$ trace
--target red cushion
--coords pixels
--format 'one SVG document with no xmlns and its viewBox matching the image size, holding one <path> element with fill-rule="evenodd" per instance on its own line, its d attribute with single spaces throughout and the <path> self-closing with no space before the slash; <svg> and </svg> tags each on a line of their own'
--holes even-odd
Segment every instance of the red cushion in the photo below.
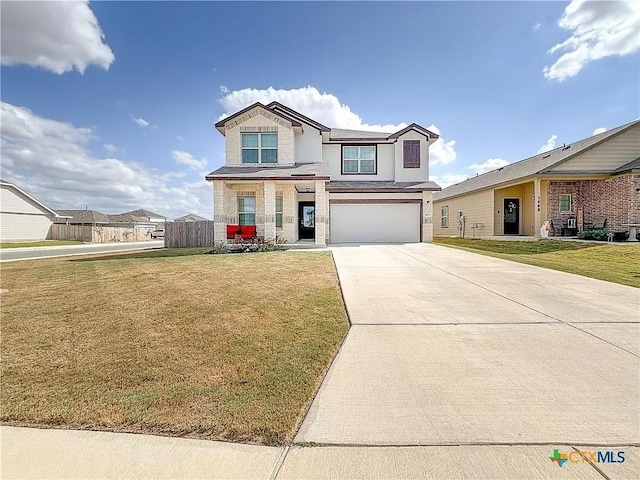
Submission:
<svg viewBox="0 0 640 480">
<path fill-rule="evenodd" d="M 245 239 L 249 239 L 254 237 L 256 233 L 256 226 L 254 225 L 248 225 L 246 226 L 241 226 L 240 229 L 240 233 L 241 237 Z"/>
<path fill-rule="evenodd" d="M 241 233 L 240 232 L 240 228 L 242 228 L 238 225 L 228 224 L 227 227 L 227 238 L 230 239 L 235 238 L 236 235 Z"/>
</svg>

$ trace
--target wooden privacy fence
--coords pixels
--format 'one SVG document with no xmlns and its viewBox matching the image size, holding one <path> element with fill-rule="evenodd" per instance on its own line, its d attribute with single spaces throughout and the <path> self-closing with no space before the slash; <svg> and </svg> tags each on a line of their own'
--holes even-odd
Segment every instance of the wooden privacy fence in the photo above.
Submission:
<svg viewBox="0 0 640 480">
<path fill-rule="evenodd" d="M 54 240 L 77 240 L 87 242 L 99 243 L 120 242 L 134 242 L 150 240 L 149 228 L 135 228 L 113 227 L 93 226 L 52 224 L 51 237 Z"/>
<path fill-rule="evenodd" d="M 214 243 L 214 221 L 193 221 L 191 222 L 167 222 L 165 225 L 165 247 L 170 248 L 203 247 L 212 247 Z"/>
</svg>

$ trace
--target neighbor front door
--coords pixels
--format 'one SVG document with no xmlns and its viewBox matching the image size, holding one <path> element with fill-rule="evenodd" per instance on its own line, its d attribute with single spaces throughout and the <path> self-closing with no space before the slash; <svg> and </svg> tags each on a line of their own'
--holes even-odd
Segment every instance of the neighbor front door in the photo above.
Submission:
<svg viewBox="0 0 640 480">
<path fill-rule="evenodd" d="M 503 206 L 504 218 L 504 222 L 503 235 L 519 235 L 519 210 L 520 200 L 516 198 L 505 198 Z"/>
<path fill-rule="evenodd" d="M 299 227 L 299 239 L 315 239 L 315 202 L 299 202 L 299 209 L 298 223 Z"/>
</svg>

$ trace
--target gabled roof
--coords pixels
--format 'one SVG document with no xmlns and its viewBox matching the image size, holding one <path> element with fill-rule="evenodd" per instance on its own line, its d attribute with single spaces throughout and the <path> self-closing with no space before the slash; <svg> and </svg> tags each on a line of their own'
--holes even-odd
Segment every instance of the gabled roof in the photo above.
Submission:
<svg viewBox="0 0 640 480">
<path fill-rule="evenodd" d="M 322 163 L 295 163 L 297 164 L 286 166 L 224 166 L 207 175 L 206 180 L 294 180 L 329 180 L 329 173 L 326 165 Z"/>
<path fill-rule="evenodd" d="M 619 167 L 615 170 L 612 172 L 615 174 L 627 173 L 640 171 L 640 157 L 626 164 Z"/>
<path fill-rule="evenodd" d="M 543 174 L 549 172 L 551 168 L 572 158 L 606 141 L 640 123 L 640 119 L 607 131 L 549 151 L 541 153 L 477 176 L 446 188 L 434 195 L 434 200 L 438 201 L 487 188 L 509 183 L 538 174 Z"/>
<path fill-rule="evenodd" d="M 145 209 L 138 209 L 133 211 L 127 212 L 125 212 L 124 215 L 130 214 L 134 217 L 138 217 L 147 219 L 154 218 L 160 218 L 167 219 L 164 216 L 147 210 Z"/>
<path fill-rule="evenodd" d="M 177 218 L 173 221 L 179 222 L 182 221 L 186 221 L 190 220 L 195 221 L 209 221 L 209 219 L 198 215 L 196 214 L 189 213 L 189 214 Z"/>
<path fill-rule="evenodd" d="M 29 200 L 46 212 L 57 217 L 59 216 L 55 211 L 45 205 L 41 202 L 36 199 L 14 184 L 10 182 L 0 179 L 0 184 L 8 188 L 14 189 Z"/>
<path fill-rule="evenodd" d="M 330 141 L 357 141 L 361 140 L 382 141 L 392 141 L 412 130 L 429 138 L 438 139 L 440 136 L 423 127 L 415 123 L 413 123 L 394 133 L 388 133 L 369 131 L 332 128 L 330 134 Z"/>
<path fill-rule="evenodd" d="M 267 108 L 274 110 L 282 110 L 286 114 L 300 121 L 304 122 L 317 128 L 322 132 L 329 132 L 331 129 L 316 121 L 278 102 L 274 101 L 267 105 Z"/>
<path fill-rule="evenodd" d="M 243 109 L 236 113 L 221 120 L 215 124 L 215 127 L 220 130 L 225 127 L 226 123 L 234 119 L 255 108 L 260 108 L 271 114 L 279 117 L 289 122 L 296 127 L 300 127 L 302 126 L 299 122 L 268 108 L 260 102 L 257 102 Z"/>
<path fill-rule="evenodd" d="M 60 216 L 66 217 L 70 217 L 69 223 L 88 224 L 94 224 L 109 223 L 109 217 L 105 214 L 97 211 L 84 209 L 82 210 L 59 210 L 57 211 Z"/>
</svg>

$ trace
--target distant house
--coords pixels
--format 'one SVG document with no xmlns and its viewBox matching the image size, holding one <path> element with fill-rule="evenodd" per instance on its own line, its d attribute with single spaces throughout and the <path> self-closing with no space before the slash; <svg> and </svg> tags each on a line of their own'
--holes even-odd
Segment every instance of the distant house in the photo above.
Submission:
<svg viewBox="0 0 640 480">
<path fill-rule="evenodd" d="M 183 216 L 175 219 L 174 221 L 179 222 L 184 222 L 203 221 L 209 221 L 211 220 L 201 216 L 194 214 L 190 213 L 188 214 Z"/>
<path fill-rule="evenodd" d="M 108 214 L 110 226 L 116 226 L 140 228 L 155 228 L 162 227 L 166 221 L 166 217 L 144 209 L 139 209 L 121 214 L 109 215 Z"/>
<path fill-rule="evenodd" d="M 86 210 L 57 210 L 60 217 L 53 222 L 58 223 L 73 225 L 104 226 L 109 225 L 109 220 L 108 215 L 94 210 L 84 209 Z"/>
<path fill-rule="evenodd" d="M 460 216 L 464 216 L 465 234 L 485 237 L 511 235 L 539 236 L 539 231 L 545 219 L 562 225 L 562 231 L 568 230 L 573 233 L 597 224 L 606 218 L 606 227 L 616 230 L 628 230 L 628 224 L 640 223 L 640 119 L 604 132 L 519 161 L 448 187 L 434 194 L 434 235 L 454 236 L 459 234 Z"/>
<path fill-rule="evenodd" d="M 0 179 L 0 241 L 29 240 L 44 240 L 50 238 L 50 232 L 54 219 L 59 216 L 56 212 L 39 201 L 14 184 Z"/>
</svg>

